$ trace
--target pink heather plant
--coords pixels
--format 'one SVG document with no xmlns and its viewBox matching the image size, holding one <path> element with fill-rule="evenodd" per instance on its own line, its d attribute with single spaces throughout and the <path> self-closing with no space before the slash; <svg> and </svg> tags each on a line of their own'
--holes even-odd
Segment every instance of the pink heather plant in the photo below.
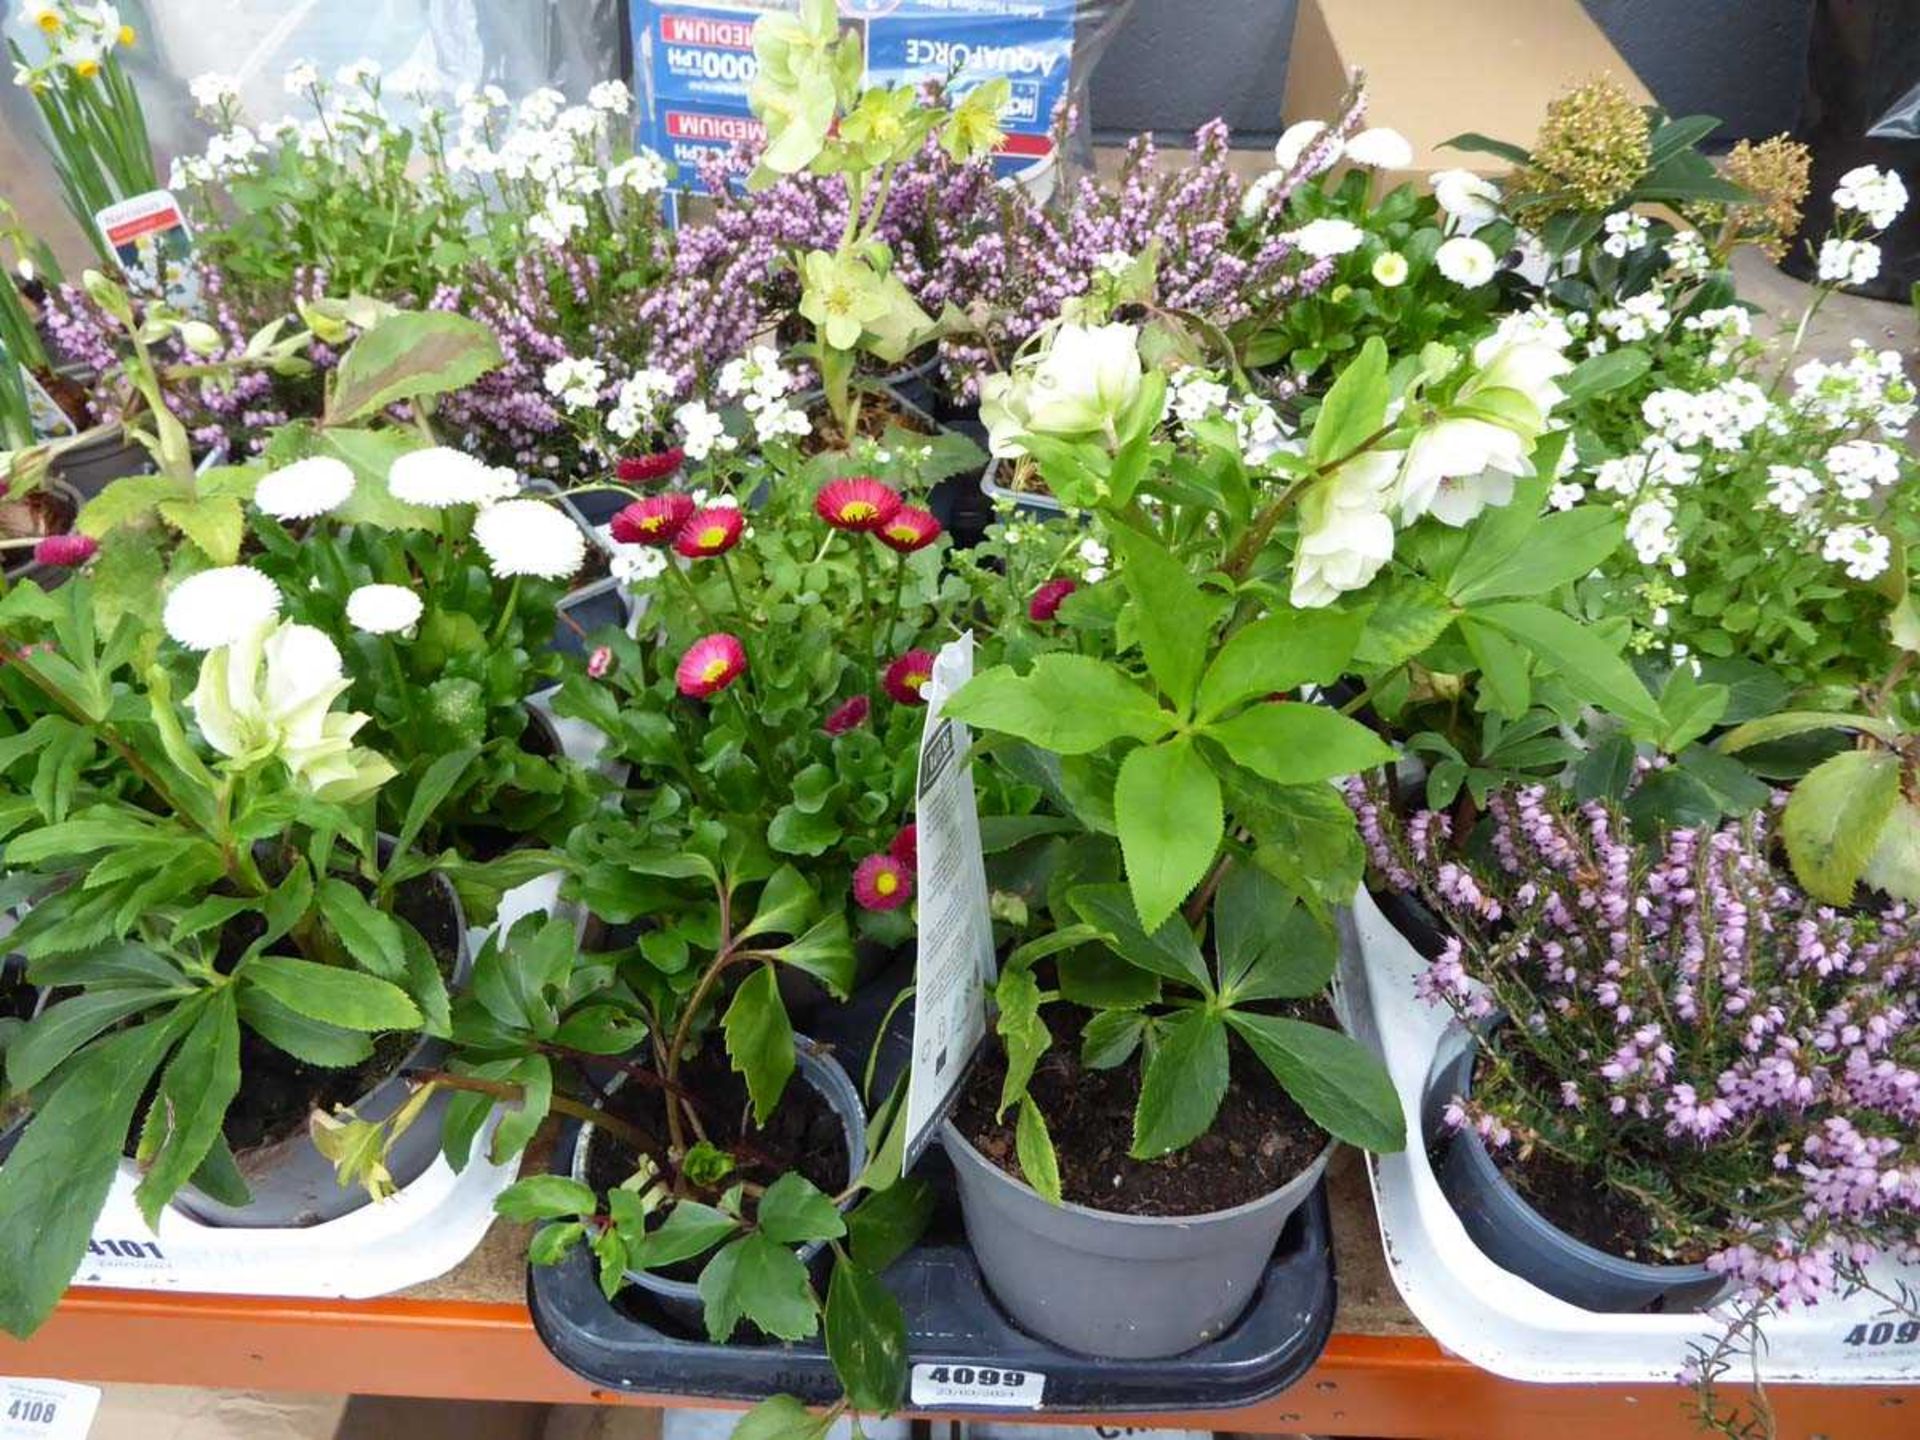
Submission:
<svg viewBox="0 0 1920 1440">
<path fill-rule="evenodd" d="M 1789 1306 L 1817 1303 L 1880 1252 L 1912 1256 L 1920 1236 L 1920 914 L 1901 903 L 1872 914 L 1815 904 L 1778 863 L 1766 814 L 1708 829 L 1675 829 L 1649 845 L 1637 842 L 1618 811 L 1597 801 L 1575 806 L 1538 785 L 1495 793 L 1473 845 L 1453 846 L 1448 816 L 1428 810 L 1403 820 L 1362 782 L 1348 788 L 1376 877 L 1393 890 L 1415 892 L 1441 919 L 1448 939 L 1417 984 L 1423 997 L 1476 1024 L 1482 1051 L 1470 1097 L 1454 1097 L 1447 1118 L 1476 1128 L 1494 1149 L 1554 1156 L 1637 1203 L 1652 1221 L 1655 1247 L 1733 1276 L 1749 1300 Z"/>
</svg>

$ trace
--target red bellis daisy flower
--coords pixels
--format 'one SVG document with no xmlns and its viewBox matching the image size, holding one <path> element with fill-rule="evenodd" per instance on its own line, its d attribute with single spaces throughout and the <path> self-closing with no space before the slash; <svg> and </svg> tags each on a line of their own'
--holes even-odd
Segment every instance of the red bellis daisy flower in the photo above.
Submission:
<svg viewBox="0 0 1920 1440">
<path fill-rule="evenodd" d="M 828 736 L 838 736 L 853 730 L 866 722 L 871 712 L 871 701 L 869 695 L 861 694 L 849 699 L 833 710 L 823 723 L 822 729 Z"/>
<path fill-rule="evenodd" d="M 900 829 L 889 844 L 888 853 L 911 870 L 917 867 L 917 824 L 909 823 Z"/>
<path fill-rule="evenodd" d="M 1078 588 L 1076 582 L 1067 578 L 1056 578 L 1046 582 L 1037 589 L 1031 598 L 1028 610 L 1030 620 L 1040 623 L 1052 622 L 1066 598 Z"/>
<path fill-rule="evenodd" d="M 696 509 L 693 501 L 683 493 L 673 492 L 642 499 L 626 506 L 614 516 L 610 524 L 610 532 L 616 543 L 641 544 L 663 547 L 672 543 Z"/>
<path fill-rule="evenodd" d="M 679 470 L 684 461 L 684 449 L 672 447 L 650 455 L 621 457 L 616 463 L 616 477 L 622 483 L 631 485 L 656 483 L 667 478 Z"/>
<path fill-rule="evenodd" d="M 830 525 L 842 530 L 858 532 L 876 532 L 893 520 L 903 507 L 899 494 L 875 477 L 856 476 L 834 480 L 821 489 L 815 500 L 816 513 Z"/>
<path fill-rule="evenodd" d="M 722 632 L 704 636 L 693 643 L 681 658 L 676 669 L 676 683 L 681 694 L 694 698 L 705 699 L 727 688 L 747 670 L 747 658 L 743 645 L 735 636 Z"/>
<path fill-rule="evenodd" d="M 871 911 L 890 911 L 898 908 L 910 900 L 913 892 L 913 879 L 906 866 L 890 854 L 875 854 L 864 859 L 856 869 L 854 877 L 854 893 L 856 901 L 864 908 Z"/>
<path fill-rule="evenodd" d="M 97 552 L 99 543 L 91 537 L 79 534 L 60 534 L 46 536 L 37 542 L 34 552 L 34 559 L 39 565 L 62 568 L 72 568 L 83 564 Z"/>
<path fill-rule="evenodd" d="M 935 657 L 928 651 L 916 649 L 903 654 L 889 665 L 883 676 L 883 685 L 889 696 L 897 702 L 906 705 L 919 705 L 924 703 L 923 689 L 931 677 Z"/>
<path fill-rule="evenodd" d="M 921 508 L 903 505 L 892 518 L 874 532 L 881 542 L 898 553 L 909 554 L 926 547 L 938 539 L 942 532 L 941 524 L 931 513 Z"/>
<path fill-rule="evenodd" d="M 674 539 L 674 548 L 679 554 L 692 558 L 703 558 L 721 555 L 737 545 L 744 527 L 744 517 L 737 506 L 710 506 L 697 511 L 688 518 Z"/>
</svg>

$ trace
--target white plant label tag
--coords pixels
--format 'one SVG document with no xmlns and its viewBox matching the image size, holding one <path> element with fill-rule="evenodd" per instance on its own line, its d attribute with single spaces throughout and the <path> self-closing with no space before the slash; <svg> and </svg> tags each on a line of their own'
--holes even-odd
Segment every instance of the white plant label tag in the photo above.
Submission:
<svg viewBox="0 0 1920 1440">
<path fill-rule="evenodd" d="M 1042 1406 L 1046 1376 L 1041 1372 L 1001 1367 L 987 1361 L 979 1364 L 923 1363 L 913 1365 L 911 1376 L 911 1402 L 915 1409 L 935 1409 L 947 1406 L 975 1406 L 1005 1409 L 1037 1410 Z"/>
<path fill-rule="evenodd" d="M 99 1388 L 54 1380 L 0 1378 L 0 1440 L 84 1440 L 91 1428 L 103 1394 Z"/>
<path fill-rule="evenodd" d="M 905 1166 L 910 1167 L 923 1151 L 962 1080 L 986 1031 L 986 994 L 996 968 L 967 727 L 940 714 L 944 701 L 972 677 L 974 644 L 971 632 L 941 648 L 923 690 L 927 713 L 920 746 L 916 790 L 918 924 L 914 1008 L 914 1051 L 907 1096 Z"/>
<path fill-rule="evenodd" d="M 195 241 L 180 204 L 170 191 L 155 190 L 121 201 L 95 212 L 95 226 L 128 279 L 143 292 L 161 295 L 177 309 L 190 312 L 198 309 L 199 279 L 193 267 Z"/>
</svg>

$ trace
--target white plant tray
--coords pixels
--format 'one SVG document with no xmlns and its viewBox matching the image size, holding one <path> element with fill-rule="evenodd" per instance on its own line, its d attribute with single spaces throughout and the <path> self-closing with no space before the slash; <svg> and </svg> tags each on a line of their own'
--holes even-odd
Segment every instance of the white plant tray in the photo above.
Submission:
<svg viewBox="0 0 1920 1440">
<path fill-rule="evenodd" d="M 1440 1345 L 1482 1368 L 1514 1380 L 1558 1383 L 1667 1381 L 1677 1378 L 1696 1346 L 1711 1347 L 1723 1334 L 1726 1314 L 1625 1315 L 1590 1312 L 1561 1301 L 1495 1264 L 1472 1242 L 1438 1185 L 1419 1126 L 1426 1083 L 1452 1012 L 1417 999 L 1412 980 L 1427 965 L 1362 890 L 1342 924 L 1341 995 L 1344 1015 L 1354 1035 L 1384 1058 L 1409 1120 L 1409 1144 L 1400 1154 L 1367 1157 L 1388 1269 L 1409 1309 Z M 1853 1384 L 1920 1382 L 1920 1322 L 1870 1293 L 1765 1318 L 1757 1374 L 1768 1383 Z M 1886 1261 L 1869 1273 L 1877 1289 L 1896 1295 L 1898 1284 L 1920 1291 L 1920 1266 Z M 1749 1373 L 1742 1357 L 1735 1376 Z"/>
</svg>

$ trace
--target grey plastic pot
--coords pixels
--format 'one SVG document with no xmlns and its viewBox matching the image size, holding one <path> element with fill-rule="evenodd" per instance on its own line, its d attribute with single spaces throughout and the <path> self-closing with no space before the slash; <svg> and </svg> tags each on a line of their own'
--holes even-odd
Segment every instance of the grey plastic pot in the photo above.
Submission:
<svg viewBox="0 0 1920 1440">
<path fill-rule="evenodd" d="M 1187 1217 L 1141 1217 L 1110 1213 L 1071 1203 L 1055 1205 L 981 1155 L 950 1121 L 942 1121 L 941 1140 L 955 1171 L 965 1230 L 989 1290 L 1016 1323 L 1036 1338 L 1097 1358 L 1129 1360 L 1162 1358 L 1182 1353 L 1223 1334 L 1252 1302 L 1282 1230 L 1318 1184 L 1334 1148 L 1332 1140 L 1304 1171 L 1267 1196 L 1234 1208 Z"/>
<path fill-rule="evenodd" d="M 60 445 L 50 463 L 50 473 L 77 492 L 83 500 L 93 498 L 115 480 L 149 472 L 152 467 L 148 452 L 141 446 L 128 440 L 119 424 L 98 427 Z"/>
<path fill-rule="evenodd" d="M 1473 1241 L 1494 1263 L 1567 1303 L 1601 1313 L 1684 1313 L 1707 1309 L 1727 1288 L 1727 1279 L 1702 1265 L 1656 1265 L 1619 1258 L 1573 1238 L 1540 1215 L 1502 1175 L 1478 1133 L 1468 1126 L 1446 1138 L 1436 1167 L 1440 1186 Z M 1465 1027 L 1457 1024 L 1444 1035 L 1429 1082 L 1424 1121 L 1429 1136 L 1439 1133 L 1439 1116 L 1450 1099 L 1468 1094 L 1478 1051 Z"/>
<path fill-rule="evenodd" d="M 813 1088 L 827 1103 L 842 1123 L 849 1157 L 849 1180 L 862 1173 L 868 1160 L 865 1111 L 856 1088 L 838 1061 L 805 1038 L 795 1035 L 796 1077 Z M 628 1284 L 644 1292 L 664 1315 L 693 1331 L 704 1335 L 704 1308 L 696 1282 L 674 1280 L 648 1272 L 628 1270 L 625 1277 Z M 583 1125 L 576 1143 L 571 1168 L 572 1178 L 586 1184 L 590 1147 L 598 1131 Z M 826 1258 L 824 1242 L 813 1242 L 795 1252 L 812 1270 Z M 610 1095 L 624 1083 L 627 1076 L 618 1073 L 607 1088 Z M 843 1211 L 855 1203 L 850 1199 L 841 1205 Z"/>
<path fill-rule="evenodd" d="M 172 1206 L 202 1224 L 225 1228 L 266 1229 L 305 1228 L 332 1221 L 369 1204 L 364 1188 L 341 1186 L 331 1162 L 316 1149 L 304 1128 L 284 1140 L 238 1152 L 234 1159 L 253 1196 L 247 1206 L 229 1206 L 191 1185 L 181 1188 Z M 397 1139 L 386 1163 L 395 1185 L 402 1188 L 423 1176 L 440 1154 L 442 1122 L 451 1097 L 443 1090 L 432 1097 L 410 1127 Z M 393 1115 L 414 1091 L 407 1072 L 440 1068 L 452 1050 L 446 1039 L 422 1037 L 397 1066 L 394 1074 L 352 1102 L 350 1107 L 361 1121 L 381 1121 Z M 464 912 L 453 886 L 436 876 L 435 882 L 451 909 L 458 946 L 449 989 L 457 993 L 468 981 L 473 964 Z"/>
</svg>

